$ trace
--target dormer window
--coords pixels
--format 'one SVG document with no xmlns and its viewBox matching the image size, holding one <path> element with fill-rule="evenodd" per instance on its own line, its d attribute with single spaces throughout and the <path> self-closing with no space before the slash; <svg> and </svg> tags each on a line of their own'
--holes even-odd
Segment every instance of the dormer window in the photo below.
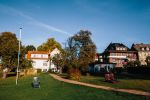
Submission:
<svg viewBox="0 0 150 100">
<path fill-rule="evenodd" d="M 123 48 L 123 50 L 126 50 L 126 48 Z"/>
<path fill-rule="evenodd" d="M 117 47 L 116 50 L 119 50 L 119 47 Z"/>
<path fill-rule="evenodd" d="M 149 51 L 149 48 L 147 46 L 146 50 Z"/>
<path fill-rule="evenodd" d="M 142 51 L 144 51 L 144 48 L 141 48 Z"/>
<path fill-rule="evenodd" d="M 117 47 L 116 50 L 123 50 L 123 48 L 121 47 Z"/>
</svg>

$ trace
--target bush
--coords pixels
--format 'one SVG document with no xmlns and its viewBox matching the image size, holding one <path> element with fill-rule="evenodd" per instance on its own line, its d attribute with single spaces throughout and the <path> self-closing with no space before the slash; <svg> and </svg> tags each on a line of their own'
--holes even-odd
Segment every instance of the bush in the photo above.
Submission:
<svg viewBox="0 0 150 100">
<path fill-rule="evenodd" d="M 127 71 L 128 73 L 139 74 L 150 74 L 150 67 L 142 66 L 139 66 L 135 67 L 127 67 Z"/>
<path fill-rule="evenodd" d="M 80 70 L 77 68 L 71 68 L 68 73 L 69 76 L 67 76 L 71 79 L 76 80 L 80 80 L 81 76 Z"/>
<path fill-rule="evenodd" d="M 37 69 L 37 73 L 41 73 L 43 71 L 41 69 Z"/>
<path fill-rule="evenodd" d="M 115 73 L 119 73 L 118 74 L 126 71 L 126 68 L 120 67 L 117 68 L 117 66 L 114 70 Z"/>
</svg>

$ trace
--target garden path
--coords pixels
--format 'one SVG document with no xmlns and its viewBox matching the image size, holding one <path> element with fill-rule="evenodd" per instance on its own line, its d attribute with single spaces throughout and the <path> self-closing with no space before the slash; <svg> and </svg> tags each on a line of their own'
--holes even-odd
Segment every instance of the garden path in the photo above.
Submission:
<svg viewBox="0 0 150 100">
<path fill-rule="evenodd" d="M 148 92 L 138 90 L 128 89 L 122 89 L 114 88 L 106 86 L 95 85 L 93 84 L 85 83 L 72 80 L 62 78 L 59 76 L 55 74 L 50 74 L 54 79 L 68 83 L 80 85 L 89 87 L 93 87 L 94 88 L 107 90 L 112 91 L 120 92 L 124 92 L 137 95 L 150 96 L 150 93 Z"/>
</svg>

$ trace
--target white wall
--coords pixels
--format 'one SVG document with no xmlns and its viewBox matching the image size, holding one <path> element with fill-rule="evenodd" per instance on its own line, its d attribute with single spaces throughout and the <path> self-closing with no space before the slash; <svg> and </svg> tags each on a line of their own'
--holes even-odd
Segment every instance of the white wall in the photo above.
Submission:
<svg viewBox="0 0 150 100">
<path fill-rule="evenodd" d="M 54 57 L 56 55 L 54 54 L 59 54 L 61 52 L 56 48 L 50 53 L 50 57 Z"/>
<path fill-rule="evenodd" d="M 42 70 L 46 69 L 48 72 L 49 68 L 49 64 L 50 62 L 46 60 L 38 59 L 32 59 L 33 62 L 32 66 L 33 64 L 33 68 L 38 69 L 42 69 Z"/>
<path fill-rule="evenodd" d="M 47 71 L 50 69 L 56 70 L 56 67 L 52 62 L 51 60 L 51 64 L 48 58 L 48 54 L 31 54 L 31 60 L 33 61 L 32 66 L 33 64 L 33 68 L 38 69 L 42 69 L 42 72 L 45 68 Z M 60 52 L 57 48 L 55 49 L 51 52 L 50 51 L 50 56 L 51 58 L 55 56 L 55 54 L 59 54 Z M 45 58 L 46 58 L 46 60 L 42 59 Z M 37 58 L 39 59 L 34 59 Z"/>
<path fill-rule="evenodd" d="M 48 54 L 31 54 L 31 58 L 47 58 L 48 60 Z"/>
</svg>

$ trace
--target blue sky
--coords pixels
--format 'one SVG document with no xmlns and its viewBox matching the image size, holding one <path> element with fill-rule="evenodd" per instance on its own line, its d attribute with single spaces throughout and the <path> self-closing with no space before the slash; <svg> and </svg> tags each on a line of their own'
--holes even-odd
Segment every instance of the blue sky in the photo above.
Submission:
<svg viewBox="0 0 150 100">
<path fill-rule="evenodd" d="M 134 43 L 150 43 L 150 0 L 0 0 L 0 32 L 6 31 L 10 31 L 14 33 L 19 37 L 19 26 L 23 27 L 22 34 L 22 42 L 25 46 L 31 44 L 37 47 L 44 42 L 49 38 L 54 38 L 63 45 L 69 37 L 81 30 L 88 30 L 92 32 L 92 38 L 95 43 L 97 47 L 97 52 L 102 52 L 107 46 L 111 42 L 118 42 L 123 43 L 129 47 Z"/>
</svg>

